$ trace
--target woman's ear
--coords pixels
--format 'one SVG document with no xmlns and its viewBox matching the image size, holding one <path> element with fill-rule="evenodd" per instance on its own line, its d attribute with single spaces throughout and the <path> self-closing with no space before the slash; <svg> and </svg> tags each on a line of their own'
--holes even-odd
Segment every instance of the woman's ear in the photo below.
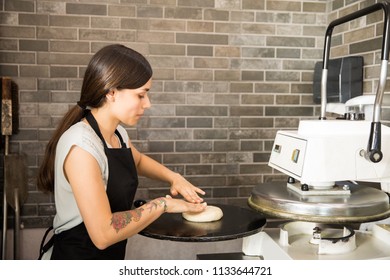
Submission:
<svg viewBox="0 0 390 280">
<path fill-rule="evenodd" d="M 106 98 L 107 100 L 112 102 L 115 101 L 115 90 L 111 90 L 106 94 Z"/>
</svg>

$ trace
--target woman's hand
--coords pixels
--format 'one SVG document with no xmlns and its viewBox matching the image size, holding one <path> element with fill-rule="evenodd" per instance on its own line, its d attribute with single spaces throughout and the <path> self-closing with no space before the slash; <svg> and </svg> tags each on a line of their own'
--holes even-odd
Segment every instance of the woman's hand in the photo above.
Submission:
<svg viewBox="0 0 390 280">
<path fill-rule="evenodd" d="M 180 194 L 189 202 L 195 203 L 199 203 L 203 202 L 203 198 L 199 197 L 198 193 L 199 194 L 203 195 L 206 193 L 201 189 L 199 188 L 194 186 L 183 177 L 180 174 L 176 173 L 176 175 L 171 185 L 170 191 L 173 196 Z"/>
<path fill-rule="evenodd" d="M 169 213 L 173 213 L 194 212 L 200 212 L 204 211 L 207 205 L 207 203 L 206 202 L 200 203 L 191 203 L 181 199 L 175 199 L 168 195 L 166 197 L 161 199 L 165 200 L 166 206 L 166 212 Z"/>
<path fill-rule="evenodd" d="M 204 202 L 203 200 L 199 195 L 203 195 L 206 193 L 202 190 L 194 186 L 178 173 L 176 173 L 166 167 L 160 163 L 145 155 L 139 152 L 129 141 L 129 146 L 131 148 L 133 155 L 137 168 L 138 174 L 152 179 L 153 179 L 171 183 L 170 192 L 172 196 L 182 195 L 187 202 L 198 203 Z"/>
</svg>

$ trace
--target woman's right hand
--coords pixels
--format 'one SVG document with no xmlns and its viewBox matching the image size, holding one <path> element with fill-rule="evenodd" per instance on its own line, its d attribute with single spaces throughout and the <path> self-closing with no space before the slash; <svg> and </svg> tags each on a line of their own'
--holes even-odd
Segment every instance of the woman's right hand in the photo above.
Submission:
<svg viewBox="0 0 390 280">
<path fill-rule="evenodd" d="M 188 202 L 182 199 L 175 199 L 168 195 L 162 199 L 164 199 L 166 203 L 166 212 L 169 213 L 173 213 L 194 212 L 200 212 L 204 211 L 207 205 L 207 203 L 206 202 L 200 203 L 194 203 Z"/>
</svg>

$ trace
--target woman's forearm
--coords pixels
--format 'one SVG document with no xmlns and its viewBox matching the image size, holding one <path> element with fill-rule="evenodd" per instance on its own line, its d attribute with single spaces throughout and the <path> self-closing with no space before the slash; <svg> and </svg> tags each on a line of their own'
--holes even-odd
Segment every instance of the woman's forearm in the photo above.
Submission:
<svg viewBox="0 0 390 280">
<path fill-rule="evenodd" d="M 96 247 L 100 249 L 104 249 L 111 245 L 128 238 L 136 234 L 141 231 L 151 223 L 161 216 L 166 211 L 167 205 L 165 198 L 158 198 L 148 202 L 139 208 L 126 211 L 112 213 L 111 221 L 105 231 L 106 232 L 91 237 Z"/>
</svg>

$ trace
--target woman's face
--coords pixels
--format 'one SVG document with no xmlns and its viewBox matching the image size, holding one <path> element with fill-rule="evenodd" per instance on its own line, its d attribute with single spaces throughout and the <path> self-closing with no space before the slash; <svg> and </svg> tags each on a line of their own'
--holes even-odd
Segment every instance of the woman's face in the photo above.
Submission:
<svg viewBox="0 0 390 280">
<path fill-rule="evenodd" d="M 139 88 L 135 89 L 128 89 L 114 90 L 114 94 L 113 111 L 115 115 L 119 120 L 121 122 L 127 125 L 132 126 L 136 125 L 141 116 L 143 116 L 145 109 L 151 108 L 151 104 L 148 95 L 152 82 L 151 78 L 147 83 Z"/>
</svg>

